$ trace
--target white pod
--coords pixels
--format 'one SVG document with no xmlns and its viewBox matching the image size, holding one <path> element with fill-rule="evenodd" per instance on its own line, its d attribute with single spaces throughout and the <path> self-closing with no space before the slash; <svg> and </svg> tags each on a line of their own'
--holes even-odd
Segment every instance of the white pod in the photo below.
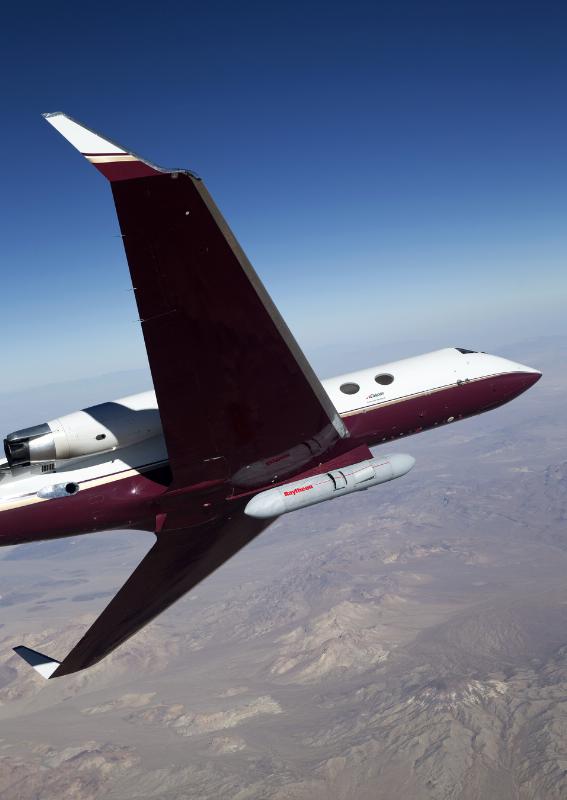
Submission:
<svg viewBox="0 0 567 800">
<path fill-rule="evenodd" d="M 401 477 L 411 470 L 416 461 L 411 455 L 401 454 L 394 454 L 361 462 L 343 468 L 312 476 L 308 478 L 279 486 L 262 492 L 252 498 L 245 508 L 245 515 L 257 518 L 272 518 L 297 509 L 310 506 Z"/>
</svg>

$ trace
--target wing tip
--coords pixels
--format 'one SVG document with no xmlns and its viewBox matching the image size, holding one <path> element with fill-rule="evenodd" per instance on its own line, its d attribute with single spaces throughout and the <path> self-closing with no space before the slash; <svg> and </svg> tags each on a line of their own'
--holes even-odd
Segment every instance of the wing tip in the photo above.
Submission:
<svg viewBox="0 0 567 800">
<path fill-rule="evenodd" d="M 85 156 L 101 153 L 119 155 L 128 154 L 127 150 L 107 137 L 95 131 L 62 111 L 42 113 L 43 118 L 47 121 L 73 146 Z"/>
<path fill-rule="evenodd" d="M 126 180 L 134 178 L 157 176 L 167 173 L 185 173 L 198 180 L 198 176 L 187 170 L 162 168 L 144 159 L 105 136 L 98 133 L 62 111 L 42 113 L 43 118 L 54 128 L 78 151 L 89 161 L 111 182 Z"/>
<path fill-rule="evenodd" d="M 13 648 L 14 652 L 19 656 L 40 675 L 46 680 L 52 677 L 59 666 L 61 662 L 23 645 L 20 645 Z"/>
</svg>

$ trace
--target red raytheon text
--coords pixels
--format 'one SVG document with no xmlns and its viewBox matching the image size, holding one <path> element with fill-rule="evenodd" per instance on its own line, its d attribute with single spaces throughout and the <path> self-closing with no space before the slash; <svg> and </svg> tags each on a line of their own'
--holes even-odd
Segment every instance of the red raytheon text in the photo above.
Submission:
<svg viewBox="0 0 567 800">
<path fill-rule="evenodd" d="M 302 492 L 313 489 L 313 485 L 308 485 L 304 486 L 295 488 L 292 490 L 288 491 L 284 491 L 284 496 L 290 496 L 295 495 Z"/>
</svg>

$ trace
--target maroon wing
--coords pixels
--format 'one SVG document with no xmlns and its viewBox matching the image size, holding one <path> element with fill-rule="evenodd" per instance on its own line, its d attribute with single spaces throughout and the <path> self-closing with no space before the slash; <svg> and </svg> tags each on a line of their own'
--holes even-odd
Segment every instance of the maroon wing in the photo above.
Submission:
<svg viewBox="0 0 567 800">
<path fill-rule="evenodd" d="M 155 167 L 89 130 L 64 115 L 49 115 L 48 120 L 110 180 L 133 285 L 172 469 L 174 487 L 227 483 L 252 489 L 325 460 L 347 434 L 336 411 L 201 180 L 187 171 L 168 171 Z"/>
</svg>

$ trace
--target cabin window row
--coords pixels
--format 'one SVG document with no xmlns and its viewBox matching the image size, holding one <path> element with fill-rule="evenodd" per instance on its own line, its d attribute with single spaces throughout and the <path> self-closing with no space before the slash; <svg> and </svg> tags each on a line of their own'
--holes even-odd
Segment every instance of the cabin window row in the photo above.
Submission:
<svg viewBox="0 0 567 800">
<path fill-rule="evenodd" d="M 360 385 L 354 382 L 348 382 L 340 385 L 340 391 L 345 394 L 350 395 L 356 394 L 360 389 Z M 382 373 L 375 376 L 374 380 L 377 383 L 384 386 L 389 385 L 394 381 L 394 376 L 387 373 Z"/>
</svg>

